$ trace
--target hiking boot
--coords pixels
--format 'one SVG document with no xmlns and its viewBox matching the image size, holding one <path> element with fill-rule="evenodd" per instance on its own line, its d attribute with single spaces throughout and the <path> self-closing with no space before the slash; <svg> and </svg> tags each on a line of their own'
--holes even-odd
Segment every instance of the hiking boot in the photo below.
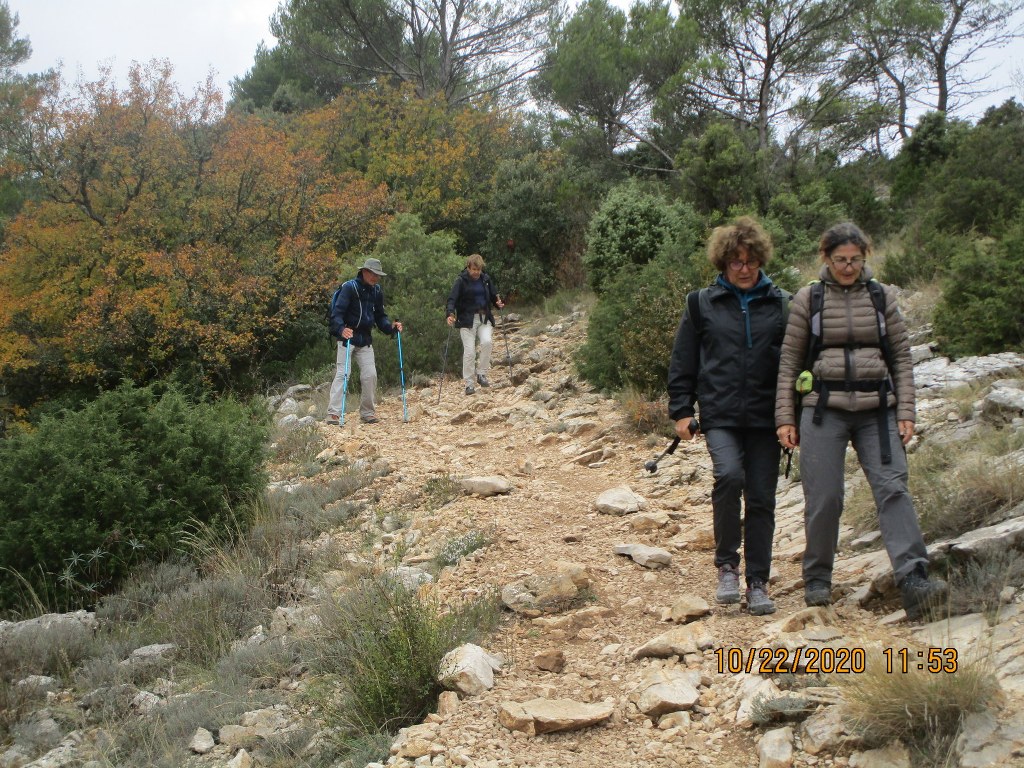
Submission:
<svg viewBox="0 0 1024 768">
<path fill-rule="evenodd" d="M 810 580 L 805 585 L 805 604 L 810 607 L 817 606 L 826 606 L 831 605 L 832 600 L 831 595 L 831 584 L 825 581 L 819 580 Z"/>
<path fill-rule="evenodd" d="M 938 579 L 929 579 L 925 570 L 922 566 L 918 566 L 899 583 L 902 601 L 908 620 L 915 621 L 920 619 L 927 612 L 941 608 L 947 596 L 948 586 L 945 581 Z"/>
<path fill-rule="evenodd" d="M 715 596 L 716 602 L 720 604 L 735 604 L 740 602 L 739 581 L 739 575 L 737 570 L 734 566 L 726 564 L 718 568 L 718 583 Z"/>
<path fill-rule="evenodd" d="M 465 390 L 465 394 L 468 395 L 473 395 L 475 392 L 475 388 L 472 383 L 470 383 L 466 385 Z"/>
<path fill-rule="evenodd" d="M 479 374 L 476 378 L 478 383 L 483 387 L 489 387 L 490 383 L 487 377 L 483 374 Z"/>
<path fill-rule="evenodd" d="M 381 420 L 376 416 L 370 416 L 368 417 L 364 417 L 361 419 L 363 423 L 370 424 L 374 424 L 379 422 Z"/>
<path fill-rule="evenodd" d="M 752 579 L 748 581 L 746 593 L 746 599 L 748 612 L 753 615 L 764 615 L 774 613 L 776 609 L 775 603 L 769 598 L 766 583 L 759 579 Z"/>
<path fill-rule="evenodd" d="M 336 414 L 328 414 L 325 420 L 325 424 L 329 426 L 341 426 L 340 416 Z"/>
</svg>

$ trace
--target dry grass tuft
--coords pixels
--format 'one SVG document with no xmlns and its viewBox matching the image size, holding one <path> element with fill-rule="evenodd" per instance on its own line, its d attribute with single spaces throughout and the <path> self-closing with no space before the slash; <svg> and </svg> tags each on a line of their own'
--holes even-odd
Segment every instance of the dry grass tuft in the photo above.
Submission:
<svg viewBox="0 0 1024 768">
<path fill-rule="evenodd" d="M 879 651 L 869 652 L 865 672 L 857 675 L 837 676 L 836 681 L 842 688 L 846 702 L 845 709 L 851 729 L 862 736 L 869 745 L 880 746 L 895 740 L 902 741 L 916 758 L 916 765 L 937 768 L 948 764 L 953 746 L 967 714 L 986 710 L 1000 690 L 989 661 L 959 659 L 956 672 L 931 673 L 917 667 L 916 650 L 911 650 L 907 672 L 901 671 L 899 661 L 893 660 L 893 672 L 887 672 L 886 661 Z"/>
</svg>

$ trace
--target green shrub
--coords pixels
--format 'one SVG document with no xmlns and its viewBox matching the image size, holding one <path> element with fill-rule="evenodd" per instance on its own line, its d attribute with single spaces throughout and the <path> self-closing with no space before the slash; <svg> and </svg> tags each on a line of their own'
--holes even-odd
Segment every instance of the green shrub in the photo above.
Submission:
<svg viewBox="0 0 1024 768">
<path fill-rule="evenodd" d="M 230 398 L 194 404 L 172 386 L 160 392 L 155 386 L 137 388 L 127 385 L 103 394 L 80 409 L 42 418 L 35 431 L 20 433 L 0 443 L 0 563 L 19 573 L 28 587 L 63 609 L 112 591 L 140 560 L 159 560 L 174 550 L 183 527 L 189 519 L 216 523 L 230 503 L 264 486 L 262 467 L 267 418 L 261 408 L 245 406 Z M 25 599 L 12 572 L 0 570 L 0 609 Z"/>
<path fill-rule="evenodd" d="M 435 557 L 435 563 L 441 567 L 456 565 L 465 556 L 477 550 L 487 546 L 493 541 L 494 531 L 488 533 L 475 529 L 448 539 L 442 544 Z"/>
<path fill-rule="evenodd" d="M 596 387 L 614 390 L 630 385 L 642 394 L 656 397 L 665 391 L 670 356 L 676 330 L 683 311 L 687 293 L 697 287 L 704 264 L 703 254 L 697 252 L 689 261 L 665 254 L 638 270 L 621 275 L 598 300 L 591 314 L 586 341 L 577 352 L 576 363 L 580 375 Z"/>
<path fill-rule="evenodd" d="M 1024 343 L 1024 224 L 1021 220 L 1024 210 L 1023 205 L 1018 214 L 1018 223 L 999 241 L 975 241 L 970 248 L 961 251 L 953 257 L 943 287 L 943 293 L 935 314 L 935 333 L 944 353 L 955 356 L 992 353 L 1021 348 Z"/>
<path fill-rule="evenodd" d="M 632 182 L 616 187 L 610 191 L 591 220 L 588 231 L 587 246 L 583 259 L 591 287 L 600 295 L 607 291 L 618 273 L 624 268 L 642 266 L 654 258 L 671 237 L 670 205 L 660 197 L 646 192 Z"/>
<path fill-rule="evenodd" d="M 673 165 L 680 170 L 687 197 L 704 214 L 720 213 L 738 208 L 753 210 L 757 202 L 757 186 L 751 181 L 760 178 L 758 171 L 760 160 L 757 150 L 757 137 L 755 131 L 738 129 L 729 124 L 715 123 L 707 128 L 702 136 L 684 141 Z"/>
<path fill-rule="evenodd" d="M 447 652 L 465 642 L 476 641 L 496 626 L 498 615 L 497 601 L 493 596 L 443 612 L 440 605 L 423 600 L 389 578 L 369 579 L 321 610 L 322 628 L 315 642 L 317 651 L 313 664 L 315 671 L 335 675 L 337 690 L 322 694 L 319 706 L 329 727 L 335 730 L 339 741 L 350 749 L 372 735 L 396 730 L 418 722 L 434 708 L 441 688 L 437 680 L 441 660 Z"/>
<path fill-rule="evenodd" d="M 403 322 L 402 347 L 405 382 L 418 372 L 434 372 L 440 370 L 443 350 L 449 331 L 445 321 L 447 299 L 455 279 L 464 267 L 464 257 L 456 255 L 454 235 L 444 232 L 426 233 L 416 215 L 404 214 L 395 218 L 382 238 L 377 242 L 372 255 L 380 259 L 387 275 L 382 282 L 389 318 Z M 393 386 L 401 384 L 396 342 L 375 331 L 374 345 L 377 370 L 382 386 Z M 358 382 L 358 376 L 352 376 L 350 387 Z M 349 271 L 355 274 L 358 264 Z M 496 285 L 499 291 L 505 290 L 501 285 Z"/>
</svg>

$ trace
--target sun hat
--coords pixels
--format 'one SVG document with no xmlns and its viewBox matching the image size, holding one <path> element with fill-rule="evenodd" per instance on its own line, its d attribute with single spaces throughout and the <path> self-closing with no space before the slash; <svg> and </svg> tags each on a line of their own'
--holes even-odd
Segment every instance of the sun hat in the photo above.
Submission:
<svg viewBox="0 0 1024 768">
<path fill-rule="evenodd" d="M 375 258 L 367 258 L 366 260 L 360 269 L 366 269 L 380 276 L 386 276 L 386 273 L 382 271 L 382 266 L 380 260 Z"/>
</svg>

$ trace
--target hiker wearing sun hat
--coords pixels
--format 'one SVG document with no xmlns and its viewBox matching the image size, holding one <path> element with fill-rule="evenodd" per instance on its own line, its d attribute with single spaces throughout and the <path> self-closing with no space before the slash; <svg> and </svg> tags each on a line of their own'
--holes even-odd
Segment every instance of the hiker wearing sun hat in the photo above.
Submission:
<svg viewBox="0 0 1024 768">
<path fill-rule="evenodd" d="M 383 290 L 379 284 L 381 277 L 386 276 L 379 259 L 367 257 L 356 277 L 342 284 L 335 293 L 330 310 L 330 334 L 337 342 L 337 361 L 336 374 L 331 389 L 327 420 L 328 424 L 339 424 L 346 385 L 347 372 L 346 359 L 351 354 L 359 368 L 361 392 L 360 417 L 365 424 L 378 422 L 375 400 L 377 377 L 372 339 L 373 326 L 391 337 L 402 330 L 402 323 L 392 323 L 385 312 Z"/>
</svg>

